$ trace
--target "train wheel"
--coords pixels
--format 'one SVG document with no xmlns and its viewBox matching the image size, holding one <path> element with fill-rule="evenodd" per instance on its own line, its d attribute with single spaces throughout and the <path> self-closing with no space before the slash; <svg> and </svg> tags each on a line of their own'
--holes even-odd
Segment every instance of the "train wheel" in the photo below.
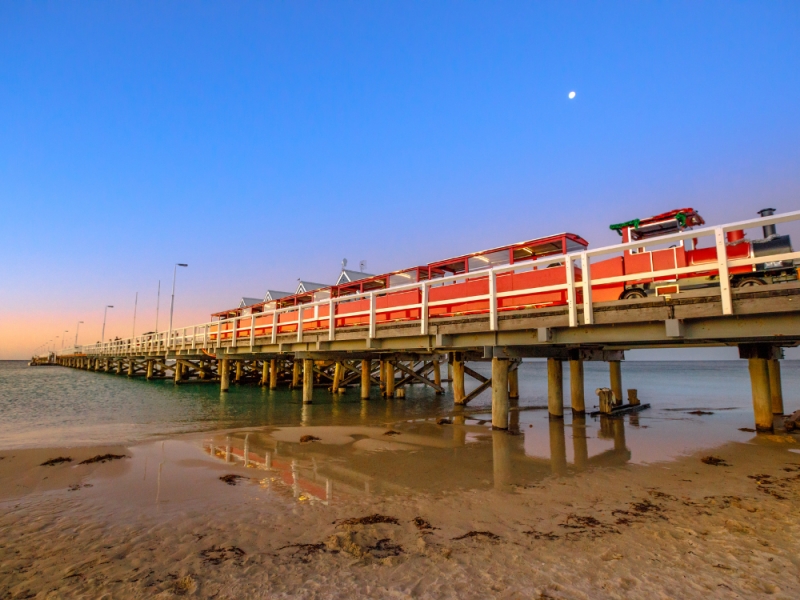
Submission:
<svg viewBox="0 0 800 600">
<path fill-rule="evenodd" d="M 744 277 L 736 282 L 735 288 L 740 288 L 753 287 L 758 286 L 765 285 L 766 282 L 762 279 L 757 277 Z"/>
<path fill-rule="evenodd" d="M 632 288 L 623 292 L 620 299 L 638 299 L 645 298 L 647 295 L 643 289 L 639 288 Z"/>
</svg>

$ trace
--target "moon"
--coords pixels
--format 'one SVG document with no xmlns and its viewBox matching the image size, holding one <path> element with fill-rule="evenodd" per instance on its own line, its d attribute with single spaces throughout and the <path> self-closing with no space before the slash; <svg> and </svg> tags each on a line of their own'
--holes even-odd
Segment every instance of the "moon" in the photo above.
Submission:
<svg viewBox="0 0 800 600">
<path fill-rule="evenodd" d="M 570 99 L 574 99 L 576 96 L 576 92 L 574 91 L 570 91 L 568 95 L 569 100 Z"/>
</svg>

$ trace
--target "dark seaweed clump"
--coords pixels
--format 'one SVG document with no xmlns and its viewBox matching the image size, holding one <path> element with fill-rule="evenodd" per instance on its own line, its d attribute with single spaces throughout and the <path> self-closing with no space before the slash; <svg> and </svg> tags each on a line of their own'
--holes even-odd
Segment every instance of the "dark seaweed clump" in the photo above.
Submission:
<svg viewBox="0 0 800 600">
<path fill-rule="evenodd" d="M 80 465 L 109 462 L 115 460 L 122 459 L 128 457 L 125 455 L 117 455 L 108 453 L 110 454 L 99 455 L 85 460 L 79 463 Z"/>
<path fill-rule="evenodd" d="M 55 457 L 44 462 L 39 466 L 52 466 L 66 462 L 72 462 L 73 459 L 70 457 Z"/>
<path fill-rule="evenodd" d="M 399 520 L 394 517 L 377 514 L 374 514 L 363 517 L 346 519 L 340 523 L 343 525 L 367 525 L 385 523 L 399 525 Z"/>
</svg>

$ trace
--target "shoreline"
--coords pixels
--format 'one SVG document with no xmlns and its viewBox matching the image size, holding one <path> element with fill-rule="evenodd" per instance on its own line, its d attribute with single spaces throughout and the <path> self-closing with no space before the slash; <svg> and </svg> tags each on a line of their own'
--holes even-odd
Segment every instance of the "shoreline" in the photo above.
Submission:
<svg viewBox="0 0 800 600">
<path fill-rule="evenodd" d="M 55 458 L 60 448 L 0 452 L 0 479 L 4 490 L 15 477 L 47 484 L 22 497 L 0 500 L 0 527 L 7 533 L 0 549 L 0 586 L 10 598 L 48 594 L 100 596 L 106 593 L 128 597 L 293 597 L 334 598 L 393 595 L 399 597 L 617 598 L 694 597 L 765 594 L 788 598 L 800 596 L 795 556 L 800 555 L 800 456 L 795 436 L 756 436 L 748 443 L 731 442 L 665 463 L 588 468 L 584 471 L 547 475 L 526 487 L 511 483 L 498 485 L 430 492 L 354 493 L 336 482 L 331 502 L 292 487 L 280 467 L 226 462 L 203 447 L 223 434 L 190 434 L 130 445 L 67 448 L 74 462 L 47 467 L 32 466 L 40 459 Z M 297 456 L 280 453 L 302 475 L 302 457 L 309 455 L 320 470 L 320 452 L 336 450 L 341 431 L 331 431 L 330 439 L 297 446 Z M 388 459 L 402 465 L 400 450 L 359 451 L 368 460 Z M 128 458 L 81 466 L 74 464 L 99 453 L 125 454 Z M 723 465 L 705 464 L 701 459 L 710 455 L 725 461 Z M 297 432 L 275 431 L 291 445 Z M 233 486 L 219 479 L 232 474 Z M 421 466 L 417 478 L 427 476 Z"/>
</svg>

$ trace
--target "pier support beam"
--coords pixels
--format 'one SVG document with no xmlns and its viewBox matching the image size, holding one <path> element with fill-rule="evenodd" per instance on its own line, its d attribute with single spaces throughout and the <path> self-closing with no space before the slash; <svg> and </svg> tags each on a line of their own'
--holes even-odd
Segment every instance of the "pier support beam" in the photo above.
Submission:
<svg viewBox="0 0 800 600">
<path fill-rule="evenodd" d="M 509 403 L 508 382 L 509 360 L 502 358 L 492 358 L 492 429 L 507 430 L 509 421 Z"/>
<path fill-rule="evenodd" d="M 269 382 L 269 370 L 270 362 L 265 359 L 262 363 L 262 371 L 260 383 L 261 386 L 267 386 Z"/>
<path fill-rule="evenodd" d="M 548 358 L 547 362 L 548 384 L 548 408 L 550 419 L 554 418 L 559 419 L 563 418 L 563 368 L 561 359 Z"/>
<path fill-rule="evenodd" d="M 278 363 L 277 359 L 271 359 L 269 362 L 270 374 L 269 385 L 269 389 L 277 389 L 278 375 Z"/>
<path fill-rule="evenodd" d="M 219 364 L 220 380 L 220 392 L 228 392 L 230 385 L 230 363 L 229 359 L 222 359 Z"/>
<path fill-rule="evenodd" d="M 511 367 L 508 374 L 509 394 L 509 399 L 519 399 L 519 382 L 518 369 L 522 362 L 516 362 L 516 364 Z"/>
<path fill-rule="evenodd" d="M 335 395 L 339 392 L 339 388 L 341 384 L 342 378 L 343 366 L 341 362 L 337 361 L 334 366 L 334 372 L 331 390 Z"/>
<path fill-rule="evenodd" d="M 571 404 L 573 415 L 581 415 L 585 414 L 584 377 L 584 366 L 582 360 L 570 360 L 570 372 Z"/>
<path fill-rule="evenodd" d="M 296 389 L 300 384 L 301 361 L 296 359 L 293 362 L 292 377 L 292 381 L 291 388 Z"/>
<path fill-rule="evenodd" d="M 177 384 L 181 382 L 182 376 L 183 364 L 177 359 L 174 366 L 174 383 Z"/>
<path fill-rule="evenodd" d="M 314 361 L 311 359 L 303 359 L 303 391 L 302 396 L 304 404 L 311 404 L 313 400 L 314 370 Z"/>
<path fill-rule="evenodd" d="M 146 380 L 151 380 L 153 376 L 153 372 L 154 360 L 150 359 L 146 361 Z"/>
<path fill-rule="evenodd" d="M 755 424 L 757 431 L 768 432 L 773 432 L 773 422 L 772 399 L 770 389 L 770 381 L 768 364 L 769 360 L 762 358 L 748 358 L 755 419 Z"/>
<path fill-rule="evenodd" d="M 385 363 L 385 392 L 387 398 L 393 398 L 395 395 L 395 365 L 393 361 L 387 360 Z"/>
<path fill-rule="evenodd" d="M 129 377 L 133 377 L 135 373 L 136 363 L 135 359 L 132 356 L 129 360 L 128 364 L 127 375 Z"/>
<path fill-rule="evenodd" d="M 621 361 L 609 361 L 610 377 L 610 387 L 617 403 L 621 403 L 623 399 L 622 377 L 621 372 Z"/>
<path fill-rule="evenodd" d="M 360 395 L 362 400 L 368 400 L 370 396 L 371 382 L 371 360 L 367 359 L 361 360 L 361 393 Z"/>
<path fill-rule="evenodd" d="M 432 359 L 433 367 L 434 385 L 441 387 L 442 380 L 441 375 L 441 367 L 440 362 L 438 358 Z M 438 395 L 445 392 L 437 390 L 436 393 Z"/>
<path fill-rule="evenodd" d="M 454 358 L 452 365 L 452 374 L 451 376 L 453 389 L 454 403 L 458 405 L 464 404 L 466 395 L 465 392 L 464 378 L 465 376 L 463 354 L 459 353 L 453 353 Z"/>
<path fill-rule="evenodd" d="M 234 362 L 236 362 L 235 373 L 235 383 L 240 383 L 241 379 L 242 379 L 243 367 L 243 362 L 242 360 L 238 360 Z"/>
<path fill-rule="evenodd" d="M 779 415 L 783 415 L 784 411 L 780 362 L 778 359 L 770 359 L 768 362 L 768 368 L 772 410 L 773 414 Z"/>
</svg>

